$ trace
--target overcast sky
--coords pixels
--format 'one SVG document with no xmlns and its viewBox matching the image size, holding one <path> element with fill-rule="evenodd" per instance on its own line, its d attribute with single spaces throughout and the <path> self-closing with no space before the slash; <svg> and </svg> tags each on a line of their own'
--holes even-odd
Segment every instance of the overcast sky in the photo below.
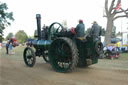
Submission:
<svg viewBox="0 0 128 85">
<path fill-rule="evenodd" d="M 106 18 L 103 17 L 104 0 L 1 0 L 1 2 L 3 2 L 7 3 L 10 12 L 11 10 L 14 14 L 14 17 L 15 21 L 11 23 L 13 24 L 4 30 L 4 34 L 6 37 L 8 33 L 12 32 L 15 34 L 17 31 L 22 30 L 23 30 L 30 36 L 34 34 L 34 30 L 37 29 L 36 18 L 36 14 L 41 14 L 42 19 L 41 17 L 42 22 L 41 23 L 43 27 L 43 23 L 44 24 L 49 26 L 51 23 L 56 22 L 60 22 L 60 24 L 63 20 L 67 20 L 68 27 L 76 27 L 77 24 L 79 19 L 83 19 L 84 23 L 85 23 L 86 29 L 90 27 L 91 27 L 93 21 L 97 21 L 99 25 L 100 25 L 105 28 L 106 28 Z M 122 22 L 122 27 L 124 31 L 128 26 L 127 21 L 128 23 L 128 18 L 123 18 L 115 21 L 115 23 L 114 23 L 117 28 L 117 31 L 121 31 L 121 24 Z M 124 9 L 128 8 L 128 0 L 122 0 L 122 5 L 121 5 Z M 111 0 L 108 1 L 111 2 Z"/>
</svg>

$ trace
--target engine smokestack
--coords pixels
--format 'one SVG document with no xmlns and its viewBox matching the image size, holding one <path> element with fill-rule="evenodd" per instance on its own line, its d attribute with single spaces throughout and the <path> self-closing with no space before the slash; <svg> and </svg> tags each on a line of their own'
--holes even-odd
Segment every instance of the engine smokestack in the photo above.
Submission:
<svg viewBox="0 0 128 85">
<path fill-rule="evenodd" d="M 41 15 L 40 14 L 36 14 L 37 24 L 37 28 L 38 36 L 38 40 L 41 40 Z"/>
</svg>

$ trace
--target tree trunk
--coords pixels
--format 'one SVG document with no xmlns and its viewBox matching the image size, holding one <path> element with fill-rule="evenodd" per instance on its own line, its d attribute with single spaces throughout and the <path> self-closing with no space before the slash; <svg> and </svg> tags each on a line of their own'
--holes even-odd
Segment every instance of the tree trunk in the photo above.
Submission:
<svg viewBox="0 0 128 85">
<path fill-rule="evenodd" d="M 113 23 L 113 21 L 117 19 L 117 18 L 128 17 L 128 8 L 125 10 L 121 8 L 120 3 L 121 5 L 121 0 L 111 0 L 112 1 L 110 7 L 108 7 L 108 2 L 109 0 L 105 0 L 105 8 L 106 16 L 105 16 L 107 19 L 107 24 L 105 36 L 105 41 L 106 45 L 110 44 L 111 42 L 112 30 L 114 21 Z M 116 8 L 115 5 L 115 1 L 117 2 L 116 4 Z M 125 14 L 120 14 L 123 13 Z M 120 15 L 117 15 L 118 14 Z"/>
<path fill-rule="evenodd" d="M 105 41 L 106 45 L 110 44 L 111 42 L 112 29 L 113 23 L 113 19 L 114 18 L 110 17 L 106 19 L 109 19 L 107 20 L 107 24 L 105 36 Z"/>
</svg>

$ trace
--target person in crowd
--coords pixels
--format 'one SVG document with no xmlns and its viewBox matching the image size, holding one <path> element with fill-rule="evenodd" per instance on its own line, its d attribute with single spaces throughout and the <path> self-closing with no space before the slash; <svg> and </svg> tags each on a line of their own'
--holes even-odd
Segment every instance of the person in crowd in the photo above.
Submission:
<svg viewBox="0 0 128 85">
<path fill-rule="evenodd" d="M 117 46 L 115 47 L 119 50 L 117 51 L 120 51 L 120 44 L 119 40 L 116 44 Z"/>
<path fill-rule="evenodd" d="M 13 46 L 11 42 L 10 42 L 9 46 L 9 50 L 10 52 L 8 53 L 12 54 Z"/>
<path fill-rule="evenodd" d="M 110 51 L 112 51 L 113 48 L 112 45 L 108 45 L 107 49 Z"/>
<path fill-rule="evenodd" d="M 8 51 L 9 45 L 9 38 L 6 44 L 6 54 L 8 54 L 9 50 Z"/>
<path fill-rule="evenodd" d="M 0 49 L 2 49 L 2 43 L 0 43 Z"/>
</svg>

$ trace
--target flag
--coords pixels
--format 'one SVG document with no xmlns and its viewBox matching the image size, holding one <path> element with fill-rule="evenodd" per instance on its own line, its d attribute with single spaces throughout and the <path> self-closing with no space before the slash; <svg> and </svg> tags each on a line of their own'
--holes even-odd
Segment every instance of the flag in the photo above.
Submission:
<svg viewBox="0 0 128 85">
<path fill-rule="evenodd" d="M 121 5 L 119 2 L 117 6 L 115 9 L 117 11 L 120 9 Z"/>
</svg>

